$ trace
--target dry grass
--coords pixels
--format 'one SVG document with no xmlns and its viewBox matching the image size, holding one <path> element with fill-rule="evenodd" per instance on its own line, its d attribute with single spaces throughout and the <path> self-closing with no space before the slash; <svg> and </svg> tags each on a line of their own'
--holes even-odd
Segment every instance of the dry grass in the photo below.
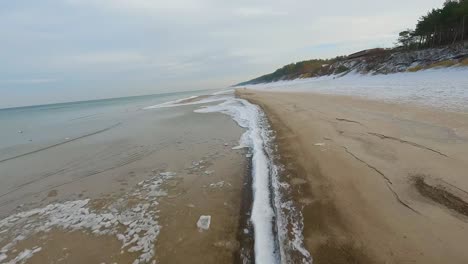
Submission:
<svg viewBox="0 0 468 264">
<path fill-rule="evenodd" d="M 466 58 L 462 60 L 459 64 L 461 66 L 468 66 L 468 58 Z"/>
<path fill-rule="evenodd" d="M 415 72 L 425 69 L 423 66 L 417 65 L 419 66 L 416 66 L 412 67 L 407 70 L 409 72 Z"/>
<path fill-rule="evenodd" d="M 444 67 L 449 67 L 453 66 L 457 64 L 457 62 L 452 60 L 444 60 L 446 61 L 435 62 L 437 63 L 432 64 L 427 67 L 429 70 L 429 68 Z"/>
<path fill-rule="evenodd" d="M 418 65 L 419 66 L 412 67 L 407 70 L 409 72 L 416 72 L 433 68 L 445 68 L 450 67 L 456 65 L 461 65 L 462 63 L 466 63 L 463 65 L 468 65 L 468 59 L 466 59 L 460 63 L 458 63 L 455 61 L 451 60 L 447 60 L 434 63 L 426 66 L 422 66 Z"/>
</svg>

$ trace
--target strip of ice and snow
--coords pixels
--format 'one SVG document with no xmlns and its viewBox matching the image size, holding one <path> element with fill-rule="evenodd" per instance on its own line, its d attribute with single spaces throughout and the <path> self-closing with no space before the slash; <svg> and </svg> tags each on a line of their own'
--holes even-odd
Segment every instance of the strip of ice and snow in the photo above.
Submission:
<svg viewBox="0 0 468 264">
<path fill-rule="evenodd" d="M 311 263 L 312 259 L 309 253 L 303 246 L 302 227 L 302 219 L 295 209 L 291 202 L 283 200 L 281 189 L 288 187 L 280 183 L 278 176 L 279 168 L 274 162 L 272 144 L 272 134 L 265 114 L 259 107 L 244 100 L 232 96 L 221 103 L 205 107 L 194 111 L 200 113 L 220 112 L 229 115 L 242 127 L 246 129 L 240 140 L 239 145 L 249 147 L 252 153 L 253 202 L 251 218 L 254 228 L 254 237 L 255 263 L 287 263 L 292 250 L 302 255 L 303 263 Z M 293 239 L 289 239 L 287 226 L 288 222 L 294 226 Z M 286 211 L 295 214 L 285 215 Z"/>
<path fill-rule="evenodd" d="M 344 95 L 355 96 L 386 101 L 395 103 L 408 103 L 425 106 L 435 107 L 451 111 L 468 111 L 468 67 L 454 67 L 450 68 L 434 69 L 416 72 L 408 72 L 383 75 L 365 75 L 354 73 L 350 73 L 341 77 L 336 75 L 317 77 L 319 78 L 298 79 L 290 81 L 283 81 L 253 85 L 243 86 L 252 89 L 275 91 L 302 92 L 314 92 L 328 94 Z"/>
<path fill-rule="evenodd" d="M 290 263 L 291 254 L 300 254 L 303 263 L 312 263 L 312 257 L 303 244 L 303 232 L 302 213 L 290 202 L 281 195 L 288 189 L 288 185 L 280 182 L 279 177 L 280 167 L 274 162 L 273 143 L 273 136 L 267 119 L 263 111 L 257 106 L 245 100 L 234 97 L 234 89 L 230 89 L 213 94 L 209 97 L 187 103 L 181 103 L 189 98 L 181 99 L 145 108 L 150 109 L 212 103 L 221 101 L 220 104 L 204 106 L 194 111 L 198 113 L 207 113 L 218 112 L 230 115 L 238 125 L 246 129 L 239 141 L 239 146 L 233 149 L 245 147 L 250 149 L 248 156 L 252 158 L 253 200 L 251 218 L 254 228 L 254 238 L 255 262 L 261 264 Z M 288 230 L 288 224 L 292 226 L 292 230 Z"/>
</svg>

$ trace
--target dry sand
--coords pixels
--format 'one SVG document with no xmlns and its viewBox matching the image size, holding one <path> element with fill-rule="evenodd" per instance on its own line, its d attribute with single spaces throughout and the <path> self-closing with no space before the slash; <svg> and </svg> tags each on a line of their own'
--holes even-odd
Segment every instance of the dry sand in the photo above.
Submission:
<svg viewBox="0 0 468 264">
<path fill-rule="evenodd" d="M 301 93 L 262 92 L 242 89 L 237 91 L 239 96 L 259 105 L 265 110 L 276 132 L 282 162 L 287 169 L 283 177 L 288 178 L 296 193 L 296 202 L 303 204 L 305 243 L 317 263 L 468 263 L 468 192 L 468 115 L 463 113 L 452 113 L 406 105 L 391 104 L 348 97 Z"/>
</svg>

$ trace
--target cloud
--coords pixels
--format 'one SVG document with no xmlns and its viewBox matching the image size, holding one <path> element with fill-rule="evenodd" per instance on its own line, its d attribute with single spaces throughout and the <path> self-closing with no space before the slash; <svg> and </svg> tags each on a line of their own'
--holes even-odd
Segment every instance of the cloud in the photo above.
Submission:
<svg viewBox="0 0 468 264">
<path fill-rule="evenodd" d="M 148 58 L 141 54 L 137 52 L 109 52 L 106 51 L 102 52 L 80 53 L 79 54 L 67 55 L 55 58 L 50 63 L 56 66 L 61 67 L 84 67 L 95 66 L 118 65 L 131 65 L 147 63 L 148 62 Z"/>
<path fill-rule="evenodd" d="M 57 79 L 45 78 L 39 78 L 35 79 L 11 79 L 1 80 L 0 78 L 0 83 L 11 84 L 44 84 L 57 82 Z"/>
<path fill-rule="evenodd" d="M 260 7 L 240 7 L 242 8 L 237 8 L 233 10 L 233 14 L 236 15 L 246 17 L 256 17 L 261 16 L 259 17 L 272 16 L 284 16 L 288 14 L 285 12 L 277 11 L 270 9 L 272 8 Z"/>
<path fill-rule="evenodd" d="M 291 0 L 287 1 L 253 0 L 224 1 L 214 0 L 24 0 L 20 1 L 5 1 L 0 9 L 0 34 L 2 38 L 0 46 L 0 93 L 9 92 L 11 98 L 1 97 L 0 102 L 12 103 L 12 98 L 25 98 L 20 92 L 14 97 L 16 86 L 21 86 L 23 92 L 28 85 L 33 92 L 44 88 L 54 100 L 77 95 L 77 99 L 96 94 L 110 97 L 157 92 L 166 89 L 194 89 L 224 87 L 269 72 L 290 62 L 313 58 L 331 57 L 377 46 L 392 46 L 398 32 L 415 24 L 418 17 L 433 7 L 442 6 L 442 0 L 404 0 L 384 1 L 366 0 L 346 1 Z M 49 95 L 45 91 L 40 100 L 44 100 Z"/>
</svg>

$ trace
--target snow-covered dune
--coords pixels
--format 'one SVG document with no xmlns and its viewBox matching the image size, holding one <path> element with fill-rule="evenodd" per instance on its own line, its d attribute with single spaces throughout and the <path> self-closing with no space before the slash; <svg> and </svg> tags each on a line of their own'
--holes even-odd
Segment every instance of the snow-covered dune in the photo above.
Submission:
<svg viewBox="0 0 468 264">
<path fill-rule="evenodd" d="M 414 73 L 408 72 L 383 75 L 366 75 L 350 73 L 341 77 L 337 76 L 325 76 L 316 78 L 302 79 L 244 86 L 251 89 L 279 91 L 312 92 L 331 94 L 356 96 L 393 102 L 402 103 L 411 103 L 419 105 L 436 107 L 451 111 L 457 111 L 468 112 L 468 67 L 452 67 L 450 68 L 434 69 L 416 72 Z"/>
</svg>

